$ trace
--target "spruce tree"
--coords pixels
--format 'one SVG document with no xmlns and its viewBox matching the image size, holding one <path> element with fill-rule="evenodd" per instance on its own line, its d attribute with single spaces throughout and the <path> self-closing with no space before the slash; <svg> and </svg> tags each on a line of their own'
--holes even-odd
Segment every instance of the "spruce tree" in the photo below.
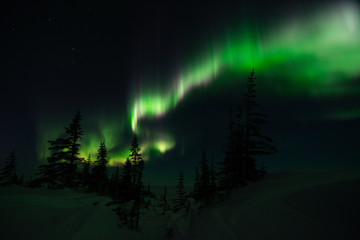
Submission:
<svg viewBox="0 0 360 240">
<path fill-rule="evenodd" d="M 0 185 L 6 185 L 17 184 L 16 164 L 16 157 L 15 150 L 13 150 L 7 158 L 3 167 L 0 172 Z"/>
<path fill-rule="evenodd" d="M 210 193 L 211 197 L 215 196 L 216 194 L 217 186 L 216 181 L 217 181 L 216 177 L 216 173 L 214 165 L 214 161 L 212 157 L 211 161 L 210 170 Z"/>
<path fill-rule="evenodd" d="M 133 201 L 134 199 L 133 206 L 131 212 L 131 218 L 133 219 L 133 223 L 131 227 L 136 230 L 139 230 L 140 210 L 144 203 L 143 185 L 142 178 L 142 174 L 144 167 L 144 161 L 141 153 L 141 149 L 138 143 L 136 135 L 135 135 L 131 143 L 129 159 L 131 163 L 132 167 L 131 189 L 132 197 Z"/>
<path fill-rule="evenodd" d="M 200 198 L 204 203 L 206 205 L 208 205 L 210 198 L 210 174 L 208 162 L 207 158 L 206 153 L 204 150 L 202 153 L 202 157 L 200 163 L 201 169 L 200 180 L 200 184 L 199 188 Z"/>
<path fill-rule="evenodd" d="M 164 215 L 169 208 L 169 205 L 167 199 L 167 189 L 165 185 L 164 188 L 164 192 L 161 194 L 160 199 L 160 206 L 162 209 L 162 214 Z"/>
<path fill-rule="evenodd" d="M 93 190 L 100 194 L 105 194 L 107 190 L 108 179 L 107 168 L 108 159 L 107 154 L 107 150 L 105 145 L 105 141 L 101 141 L 100 144 L 97 155 L 97 158 L 95 162 L 94 161 L 94 166 L 92 170 L 92 174 Z"/>
<path fill-rule="evenodd" d="M 234 172 L 235 153 L 236 147 L 235 122 L 233 116 L 233 110 L 232 106 L 231 106 L 229 114 L 229 123 L 227 129 L 228 130 L 227 143 L 224 160 L 221 162 L 220 177 L 219 181 L 220 187 L 221 190 L 225 190 L 226 191 L 234 188 L 235 184 L 234 179 L 235 179 Z"/>
<path fill-rule="evenodd" d="M 50 145 L 49 149 L 51 153 L 51 156 L 47 157 L 47 164 L 39 165 L 39 171 L 36 175 L 41 175 L 40 182 L 47 183 L 49 188 L 58 188 L 64 187 L 64 183 L 65 181 L 64 176 L 66 164 L 63 160 L 68 158 L 69 154 L 67 150 L 68 144 L 68 139 L 60 138 L 55 139 L 57 140 L 49 140 Z"/>
<path fill-rule="evenodd" d="M 234 121 L 232 107 L 230 113 L 230 122 L 228 128 L 229 132 L 226 153 L 220 173 L 220 182 L 219 180 L 220 189 L 225 190 L 230 190 L 237 187 L 246 185 L 249 180 L 253 181 L 261 178 L 264 174 L 264 167 L 259 170 L 256 163 L 256 156 L 263 155 L 267 155 L 275 152 L 276 148 L 272 146 L 272 139 L 262 134 L 262 127 L 266 122 L 266 116 L 256 111 L 257 104 L 256 98 L 254 70 L 253 69 L 248 80 L 247 87 L 247 91 L 244 95 L 243 101 L 245 110 L 243 115 L 242 107 L 238 106 L 238 112 Z"/>
<path fill-rule="evenodd" d="M 68 127 L 65 127 L 65 131 L 68 137 L 67 140 L 68 145 L 67 147 L 68 151 L 68 155 L 66 159 L 65 176 L 65 186 L 70 187 L 75 187 L 76 174 L 77 164 L 83 160 L 79 157 L 80 142 L 81 136 L 82 138 L 83 132 L 81 126 L 81 120 L 82 120 L 80 112 L 78 112 L 80 111 L 76 112 L 72 120 L 72 121 Z"/>
<path fill-rule="evenodd" d="M 195 166 L 195 178 L 194 185 L 193 189 L 192 196 L 196 201 L 200 200 L 200 184 L 201 186 L 200 180 L 200 176 L 199 171 L 197 166 Z"/>
<path fill-rule="evenodd" d="M 242 109 L 239 105 L 238 108 L 238 112 L 236 116 L 235 126 L 234 131 L 234 137 L 233 158 L 232 167 L 233 183 L 234 187 L 236 187 L 246 185 L 245 178 L 244 168 L 245 164 L 244 149 L 244 127 L 242 123 Z"/>
<path fill-rule="evenodd" d="M 245 161 L 244 162 L 244 174 L 246 179 L 251 180 L 255 180 L 259 178 L 259 171 L 257 168 L 255 156 L 268 155 L 276 152 L 276 148 L 272 144 L 272 139 L 262 134 L 262 128 L 263 124 L 267 123 L 265 115 L 260 113 L 255 110 L 258 105 L 256 101 L 255 81 L 254 73 L 255 75 L 254 68 L 250 73 L 250 78 L 248 76 L 247 91 L 244 95 L 245 115 L 245 122 L 244 145 L 243 149 Z"/>
<path fill-rule="evenodd" d="M 88 190 L 90 183 L 90 171 L 91 161 L 91 157 L 89 153 L 88 159 L 84 160 L 83 161 L 83 169 L 81 179 L 82 177 L 82 182 L 81 180 L 84 189 L 87 190 Z"/>
<path fill-rule="evenodd" d="M 81 116 L 79 111 L 74 116 L 71 122 L 68 127 L 65 127 L 65 133 L 64 137 L 57 138 L 56 140 L 52 140 L 48 141 L 50 145 L 49 149 L 52 155 L 47 158 L 47 164 L 39 166 L 39 175 L 41 175 L 41 179 L 43 182 L 47 182 L 49 187 L 69 187 L 71 188 L 76 187 L 77 173 L 76 171 L 78 162 L 81 162 L 83 159 L 79 157 L 80 140 L 83 133 L 81 126 Z"/>
<path fill-rule="evenodd" d="M 129 156 L 131 162 L 133 166 L 133 178 L 132 180 L 133 188 L 136 192 L 141 191 L 142 187 L 143 187 L 142 178 L 142 174 L 144 166 L 144 161 L 142 157 L 142 154 L 140 153 L 141 149 L 137 141 L 137 139 L 136 135 L 135 135 L 131 143 L 130 151 L 131 153 Z"/>
<path fill-rule="evenodd" d="M 174 212 L 176 212 L 182 209 L 185 209 L 187 205 L 187 198 L 184 186 L 184 177 L 183 172 L 180 172 L 178 182 L 176 188 L 177 197 L 174 200 Z"/>
<path fill-rule="evenodd" d="M 133 167 L 129 158 L 127 158 L 123 167 L 121 179 L 121 201 L 125 202 L 131 200 L 133 196 L 133 191 L 132 187 L 133 185 L 132 183 Z"/>
</svg>

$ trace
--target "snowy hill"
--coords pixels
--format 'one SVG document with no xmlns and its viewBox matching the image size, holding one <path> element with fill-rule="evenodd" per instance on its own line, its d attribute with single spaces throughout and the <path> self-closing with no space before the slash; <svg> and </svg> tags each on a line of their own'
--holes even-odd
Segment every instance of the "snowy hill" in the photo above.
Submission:
<svg viewBox="0 0 360 240">
<path fill-rule="evenodd" d="M 0 188 L 0 239 L 139 239 L 165 239 L 166 232 L 172 231 L 173 239 L 320 239 L 360 239 L 360 234 L 358 217 L 360 212 L 360 171 L 328 171 L 324 172 L 306 171 L 296 171 L 270 174 L 262 181 L 234 191 L 227 199 L 210 207 L 198 211 L 194 204 L 186 217 L 182 211 L 176 214 L 170 213 L 163 215 L 156 214 L 152 209 L 145 210 L 141 222 L 141 233 L 133 232 L 125 228 L 117 229 L 117 217 L 112 210 L 113 206 L 105 206 L 111 200 L 106 197 L 100 197 L 93 194 L 75 193 L 69 190 L 60 190 L 32 189 L 16 186 Z"/>
<path fill-rule="evenodd" d="M 192 218 L 192 224 L 187 235 L 192 239 L 360 239 L 360 231 L 358 217 L 360 213 L 360 171 L 344 171 L 342 172 L 295 172 L 272 174 L 263 181 L 252 184 L 245 188 L 235 191 L 230 198 L 217 206 Z"/>
</svg>

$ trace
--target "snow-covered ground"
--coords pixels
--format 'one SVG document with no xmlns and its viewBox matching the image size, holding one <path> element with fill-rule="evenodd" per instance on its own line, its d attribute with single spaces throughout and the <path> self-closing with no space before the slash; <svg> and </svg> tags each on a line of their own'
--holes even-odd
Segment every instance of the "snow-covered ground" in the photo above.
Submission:
<svg viewBox="0 0 360 240">
<path fill-rule="evenodd" d="M 296 171 L 270 174 L 262 181 L 234 191 L 227 199 L 212 206 L 198 211 L 195 205 L 191 209 L 189 215 L 185 216 L 183 212 L 175 213 L 169 213 L 165 215 L 155 214 L 152 209 L 144 211 L 141 221 L 141 232 L 134 232 L 124 228 L 117 228 L 117 217 L 112 210 L 113 206 L 106 206 L 110 199 L 106 197 L 100 197 L 93 194 L 75 193 L 69 190 L 50 190 L 39 188 L 32 189 L 16 186 L 0 188 L 0 239 L 84 239 L 88 240 L 95 239 L 166 239 L 166 233 L 172 229 L 174 239 L 277 239 L 360 239 L 360 170 L 352 171 Z M 161 192 L 161 188 L 152 190 Z"/>
</svg>

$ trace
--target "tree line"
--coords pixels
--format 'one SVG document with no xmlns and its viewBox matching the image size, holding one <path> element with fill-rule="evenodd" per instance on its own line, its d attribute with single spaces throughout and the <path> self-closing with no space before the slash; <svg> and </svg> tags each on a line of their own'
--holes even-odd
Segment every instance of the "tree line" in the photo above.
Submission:
<svg viewBox="0 0 360 240">
<path fill-rule="evenodd" d="M 130 150 L 131 153 L 123 166 L 122 174 L 119 173 L 119 167 L 116 168 L 116 172 L 109 179 L 108 166 L 109 160 L 105 141 L 100 141 L 95 162 L 91 160 L 90 156 L 86 159 L 80 157 L 80 142 L 83 132 L 81 125 L 82 118 L 80 112 L 76 112 L 69 126 L 65 127 L 64 135 L 54 140 L 48 140 L 50 154 L 47 158 L 46 163 L 39 166 L 36 178 L 29 181 L 26 186 L 33 187 L 39 187 L 44 186 L 50 189 L 57 189 L 68 188 L 80 190 L 90 193 L 94 192 L 100 195 L 109 195 L 113 200 L 113 204 L 119 204 L 127 202 L 133 202 L 130 210 L 119 208 L 116 210 L 122 221 L 125 225 L 132 229 L 139 230 L 140 209 L 144 204 L 144 200 L 145 196 L 149 195 L 149 191 L 145 191 L 142 179 L 142 174 L 144 167 L 144 161 L 141 154 L 141 150 L 136 135 L 134 137 L 131 143 Z M 13 184 L 24 185 L 23 176 L 19 178 L 16 172 L 16 158 L 15 151 L 12 151 L 0 171 L 0 185 L 4 186 Z"/>
<path fill-rule="evenodd" d="M 91 161 L 90 154 L 87 159 L 80 157 L 80 141 L 84 133 L 81 126 L 82 118 L 80 112 L 76 112 L 71 122 L 65 129 L 63 136 L 56 139 L 48 141 L 50 154 L 47 158 L 46 163 L 39 166 L 38 177 L 28 182 L 29 187 L 45 186 L 52 189 L 65 188 L 77 189 L 87 192 L 94 192 L 100 195 L 108 195 L 118 207 L 114 209 L 120 219 L 120 225 L 136 230 L 140 229 L 139 225 L 141 213 L 141 209 L 149 207 L 150 203 L 149 199 L 156 199 L 155 195 L 151 193 L 150 186 L 146 189 L 143 180 L 144 162 L 136 134 L 132 140 L 130 146 L 130 154 L 122 166 L 122 171 L 117 167 L 115 172 L 110 178 L 107 167 L 109 160 L 105 141 L 100 141 L 95 161 Z M 158 201 L 161 215 L 171 211 L 176 212 L 180 211 L 189 212 L 190 204 L 190 198 L 199 203 L 202 208 L 214 204 L 221 194 L 225 194 L 236 188 L 245 186 L 249 183 L 261 179 L 265 173 L 265 165 L 258 166 L 256 157 L 274 153 L 278 150 L 272 145 L 272 139 L 262 134 L 262 126 L 267 123 L 265 115 L 257 111 L 255 84 L 254 70 L 252 70 L 248 79 L 246 91 L 244 95 L 242 105 L 238 104 L 236 115 L 231 108 L 229 115 L 228 134 L 224 160 L 218 162 L 219 166 L 215 167 L 213 158 L 210 162 L 204 149 L 200 158 L 199 167 L 195 167 L 195 176 L 193 190 L 187 194 L 184 185 L 184 174 L 180 171 L 176 191 L 176 197 L 171 201 L 168 197 L 166 185 Z M 12 151 L 0 171 L 0 185 L 24 184 L 24 176 L 18 177 L 16 173 L 16 160 L 15 151 Z"/>
<path fill-rule="evenodd" d="M 177 197 L 174 207 L 174 211 L 183 210 L 188 211 L 188 199 L 191 198 L 200 203 L 200 207 L 204 207 L 208 206 L 221 197 L 221 195 L 227 194 L 233 189 L 245 186 L 252 182 L 257 181 L 263 178 L 266 172 L 264 162 L 260 167 L 257 161 L 257 157 L 269 155 L 277 152 L 277 148 L 274 146 L 271 138 L 263 134 L 262 127 L 267 123 L 266 116 L 257 110 L 258 104 L 256 100 L 256 94 L 255 73 L 253 69 L 250 73 L 243 98 L 242 105 L 238 103 L 236 115 L 231 107 L 230 108 L 227 141 L 224 159 L 219 162 L 219 167 L 215 168 L 213 159 L 209 162 L 205 149 L 202 153 L 199 163 L 199 167 L 195 166 L 195 175 L 193 191 L 187 194 L 184 189 L 184 180 L 183 173 L 180 171 L 177 187 Z"/>
</svg>

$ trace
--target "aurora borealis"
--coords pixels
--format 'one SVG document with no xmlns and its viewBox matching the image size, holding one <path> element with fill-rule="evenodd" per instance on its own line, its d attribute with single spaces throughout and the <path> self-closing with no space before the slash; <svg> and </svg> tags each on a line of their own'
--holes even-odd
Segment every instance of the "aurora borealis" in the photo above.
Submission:
<svg viewBox="0 0 360 240">
<path fill-rule="evenodd" d="M 162 116 L 177 105 L 192 88 L 199 86 L 205 86 L 213 81 L 224 71 L 237 71 L 244 75 L 252 66 L 266 72 L 271 71 L 277 78 L 282 75 L 291 76 L 288 80 L 286 89 L 277 88 L 273 90 L 280 94 L 299 95 L 308 94 L 312 97 L 316 97 L 348 94 L 351 90 L 356 94 L 360 94 L 360 88 L 355 89 L 346 86 L 346 81 L 360 74 L 359 64 L 360 60 L 360 13 L 357 5 L 348 3 L 346 4 L 337 4 L 319 12 L 314 12 L 309 18 L 289 19 L 288 24 L 281 24 L 279 28 L 270 27 L 271 32 L 263 32 L 255 27 L 245 32 L 241 26 L 241 32 L 229 37 L 219 46 L 214 46 L 203 60 L 190 65 L 193 67 L 180 72 L 171 86 L 164 91 L 152 88 L 140 92 L 132 105 L 131 120 L 132 130 L 136 132 L 139 119 L 146 118 L 157 118 Z"/>
<path fill-rule="evenodd" d="M 9 5 L 2 24 L 4 35 L 3 46 L 7 46 L 4 56 L 6 60 L 2 77 L 6 83 L 3 89 L 3 102 L 14 102 L 3 107 L 4 116 L 10 116 L 3 119 L 3 136 L 1 154 L 6 156 L 9 148 L 25 148 L 20 158 L 32 158 L 25 165 L 32 170 L 49 155 L 47 141 L 61 136 L 66 125 L 70 123 L 72 114 L 77 110 L 82 112 L 84 133 L 81 150 L 82 157 L 95 159 L 100 140 L 104 140 L 109 151 L 110 165 L 115 166 L 123 162 L 128 155 L 130 141 L 134 132 L 138 135 L 145 159 L 149 165 L 149 171 L 158 174 L 164 167 L 168 175 L 180 168 L 188 170 L 189 176 L 203 148 L 217 161 L 222 157 L 226 136 L 227 115 L 230 103 L 237 104 L 241 101 L 249 71 L 254 67 L 258 83 L 259 102 L 270 119 L 267 131 L 274 136 L 280 150 L 269 170 L 284 169 L 294 167 L 320 167 L 330 155 L 334 156 L 328 167 L 347 166 L 343 162 L 335 160 L 335 156 L 340 156 L 341 149 L 348 153 L 348 162 L 355 165 L 354 145 L 353 126 L 357 126 L 360 115 L 359 97 L 360 93 L 360 5 L 355 1 L 319 1 L 315 4 L 295 0 L 289 2 L 281 1 L 267 2 L 259 0 L 252 3 L 244 1 L 233 2 L 183 3 L 129 3 L 109 5 L 96 3 L 65 5 L 59 3 L 39 4 L 26 3 L 22 7 Z M 309 137 L 322 146 L 318 151 L 306 145 Z M 293 160 L 288 160 L 297 147 L 306 149 Z M 339 135 L 322 140 L 331 128 Z M 315 163 L 305 156 L 314 151 L 314 158 L 323 159 Z M 332 154 L 326 150 L 338 145 L 340 152 Z M 336 138 L 349 141 L 344 143 L 336 143 Z M 290 134 L 292 128 L 300 137 Z"/>
<path fill-rule="evenodd" d="M 176 106 L 191 89 L 200 85 L 206 85 L 216 79 L 217 75 L 224 71 L 234 70 L 244 74 L 253 67 L 267 72 L 271 70 L 278 78 L 282 75 L 291 76 L 287 83 L 287 90 L 277 89 L 280 94 L 302 94 L 307 93 L 314 97 L 325 95 L 337 95 L 348 94 L 350 90 L 359 95 L 359 89 L 355 89 L 344 86 L 344 82 L 359 75 L 360 49 L 360 13 L 357 5 L 349 3 L 345 4 L 337 4 L 312 15 L 308 18 L 290 18 L 286 24 L 281 23 L 279 28 L 270 27 L 270 32 L 262 31 L 255 26 L 247 31 L 242 29 L 247 26 L 239 27 L 240 32 L 232 34 L 219 46 L 214 46 L 203 60 L 189 65 L 194 66 L 180 72 L 171 86 L 163 92 L 152 88 L 140 92 L 132 105 L 131 120 L 132 130 L 136 129 L 138 120 L 145 117 L 160 117 Z"/>
</svg>

